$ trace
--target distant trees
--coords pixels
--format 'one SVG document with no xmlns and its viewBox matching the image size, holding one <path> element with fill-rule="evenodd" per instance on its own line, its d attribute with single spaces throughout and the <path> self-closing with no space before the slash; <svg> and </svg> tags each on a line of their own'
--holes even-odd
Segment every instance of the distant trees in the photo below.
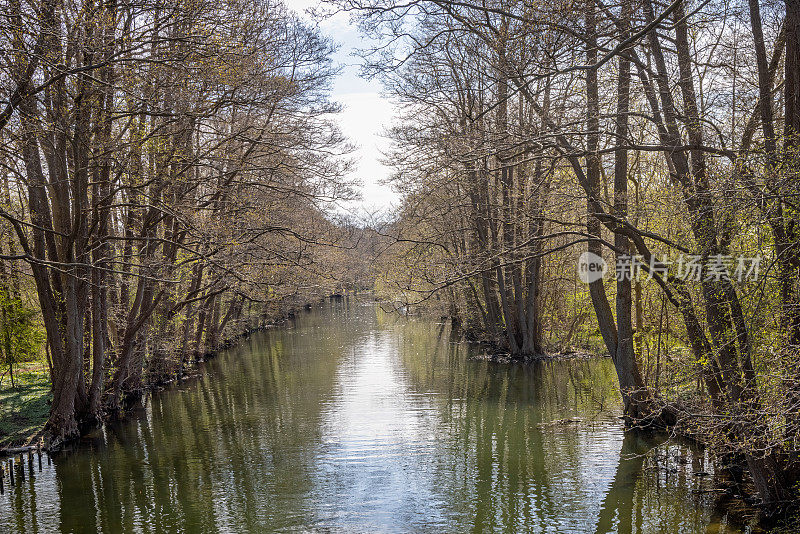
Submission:
<svg viewBox="0 0 800 534">
<path fill-rule="evenodd" d="M 679 425 L 713 445 L 724 461 L 746 466 L 767 509 L 773 510 L 796 498 L 798 425 L 797 242 L 796 176 L 798 68 L 796 3 L 732 2 L 698 3 L 680 0 L 663 5 L 648 0 L 568 3 L 424 1 L 412 3 L 341 0 L 337 5 L 358 14 L 365 29 L 392 40 L 393 47 L 377 49 L 368 58 L 407 111 L 396 131 L 396 184 L 409 193 L 395 231 L 412 273 L 395 277 L 404 293 L 422 299 L 435 292 L 447 293 L 455 313 L 513 354 L 540 353 L 530 333 L 560 331 L 583 320 L 578 306 L 572 313 L 575 321 L 556 321 L 571 294 L 576 252 L 588 250 L 623 268 L 615 284 L 593 280 L 582 293 L 594 309 L 595 327 L 616 367 L 626 413 L 631 424 Z M 763 270 L 757 282 L 734 278 L 734 256 L 760 257 Z M 705 266 L 692 277 L 686 277 L 686 260 Z M 707 267 L 713 260 L 722 263 L 722 276 Z M 642 276 L 623 269 L 634 259 Z M 660 375 L 669 367 L 668 387 Z"/>
<path fill-rule="evenodd" d="M 82 425 L 93 423 L 137 400 L 145 386 L 179 373 L 187 360 L 216 346 L 232 333 L 268 320 L 281 299 L 313 292 L 315 283 L 324 286 L 331 282 L 312 268 L 324 245 L 335 244 L 341 231 L 323 215 L 328 203 L 353 196 L 344 174 L 348 147 L 328 117 L 338 108 L 327 100 L 326 91 L 335 70 L 330 61 L 331 44 L 277 2 L 164 2 L 156 0 L 127 4 L 89 0 L 7 0 L 0 32 L 4 53 L 0 59 L 3 99 L 0 115 L 1 159 L 5 199 L 0 216 L 15 238 L 0 251 L 4 265 L 26 263 L 34 280 L 52 362 L 53 400 L 48 429 L 55 445 L 78 434 Z"/>
</svg>

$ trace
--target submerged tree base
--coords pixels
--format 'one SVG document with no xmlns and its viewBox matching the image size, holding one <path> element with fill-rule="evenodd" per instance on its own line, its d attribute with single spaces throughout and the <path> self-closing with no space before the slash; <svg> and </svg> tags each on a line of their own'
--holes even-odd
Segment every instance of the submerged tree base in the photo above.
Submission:
<svg viewBox="0 0 800 534">
<path fill-rule="evenodd" d="M 148 396 L 153 392 L 162 390 L 172 384 L 201 376 L 201 374 L 193 371 L 200 364 L 217 356 L 221 351 L 234 347 L 243 339 L 247 339 L 254 333 L 271 327 L 284 325 L 288 321 L 294 318 L 297 312 L 294 306 L 276 315 L 270 320 L 257 326 L 246 328 L 237 335 L 223 339 L 213 347 L 186 359 L 170 373 L 155 374 L 147 377 L 147 381 L 141 387 L 125 391 L 119 398 L 117 403 L 112 405 L 107 402 L 102 412 L 97 414 L 87 413 L 77 419 L 74 426 L 75 432 L 66 433 L 53 433 L 46 414 L 39 419 L 36 432 L 24 441 L 25 446 L 37 441 L 47 452 L 57 452 L 69 447 L 82 437 L 88 435 L 108 422 L 119 422 L 125 420 L 128 416 L 144 406 Z M 311 304 L 307 303 L 300 308 L 307 312 L 311 310 Z M 65 425 L 57 425 L 59 429 Z"/>
<path fill-rule="evenodd" d="M 588 352 L 576 351 L 571 351 L 569 352 L 560 352 L 537 354 L 513 354 L 505 352 L 487 352 L 471 357 L 471 359 L 475 360 L 506 364 L 527 364 L 537 362 L 560 360 L 578 359 L 605 358 Z"/>
</svg>

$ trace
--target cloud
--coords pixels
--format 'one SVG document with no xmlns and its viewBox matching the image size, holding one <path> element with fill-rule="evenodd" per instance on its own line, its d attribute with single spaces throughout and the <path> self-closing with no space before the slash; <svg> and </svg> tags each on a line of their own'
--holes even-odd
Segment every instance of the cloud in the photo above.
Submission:
<svg viewBox="0 0 800 534">
<path fill-rule="evenodd" d="M 300 14 L 304 13 L 306 9 L 311 8 L 317 7 L 321 4 L 320 0 L 284 0 L 284 4 L 290 9 Z"/>
<path fill-rule="evenodd" d="M 385 210 L 398 203 L 399 197 L 389 186 L 379 183 L 388 177 L 391 171 L 379 161 L 390 142 L 381 135 L 393 120 L 394 107 L 389 100 L 381 96 L 381 86 L 377 81 L 364 79 L 358 76 L 360 59 L 353 55 L 355 50 L 368 45 L 368 41 L 349 20 L 349 14 L 339 13 L 328 19 L 316 20 L 311 19 L 306 10 L 318 7 L 328 8 L 318 0 L 286 0 L 286 5 L 313 24 L 318 24 L 321 32 L 340 46 L 333 59 L 342 69 L 332 88 L 332 98 L 345 106 L 335 119 L 343 132 L 358 148 L 353 156 L 358 164 L 352 175 L 363 184 L 361 201 L 347 204 L 344 209 L 353 212 L 365 210 Z"/>
<path fill-rule="evenodd" d="M 390 174 L 390 169 L 379 161 L 391 142 L 382 135 L 393 119 L 394 109 L 392 103 L 376 92 L 357 93 L 340 94 L 333 97 L 345 107 L 337 118 L 342 132 L 359 147 L 353 155 L 357 162 L 357 167 L 353 174 L 363 183 L 361 206 L 348 206 L 355 209 L 359 207 L 385 209 L 398 202 L 399 196 L 387 185 L 379 183 Z"/>
</svg>

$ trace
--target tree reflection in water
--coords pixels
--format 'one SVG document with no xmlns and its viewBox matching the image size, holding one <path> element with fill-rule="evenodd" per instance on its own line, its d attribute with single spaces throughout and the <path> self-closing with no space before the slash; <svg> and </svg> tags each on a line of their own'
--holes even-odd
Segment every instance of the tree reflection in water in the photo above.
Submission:
<svg viewBox="0 0 800 534">
<path fill-rule="evenodd" d="M 299 315 L 294 326 L 257 335 L 201 367 L 202 376 L 158 394 L 133 418 L 106 427 L 43 470 L 0 496 L 0 532 L 275 531 L 281 530 L 471 532 L 738 532 L 716 513 L 711 495 L 692 493 L 713 483 L 692 473 L 705 469 L 703 453 L 675 443 L 661 443 L 651 436 L 621 431 L 614 369 L 607 359 L 552 361 L 523 366 L 475 361 L 474 352 L 449 325 L 385 314 L 371 306 L 337 301 L 326 311 Z"/>
</svg>

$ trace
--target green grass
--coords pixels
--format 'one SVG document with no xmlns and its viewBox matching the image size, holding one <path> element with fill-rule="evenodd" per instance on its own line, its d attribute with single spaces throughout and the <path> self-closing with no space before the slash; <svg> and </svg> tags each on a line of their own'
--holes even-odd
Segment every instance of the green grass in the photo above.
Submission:
<svg viewBox="0 0 800 534">
<path fill-rule="evenodd" d="M 23 365 L 19 370 L 15 369 L 14 380 L 16 387 L 12 388 L 8 373 L 4 374 L 0 388 L 0 447 L 22 444 L 32 435 L 37 433 L 43 426 L 49 415 L 50 384 L 47 367 L 39 362 L 31 362 Z"/>
</svg>

